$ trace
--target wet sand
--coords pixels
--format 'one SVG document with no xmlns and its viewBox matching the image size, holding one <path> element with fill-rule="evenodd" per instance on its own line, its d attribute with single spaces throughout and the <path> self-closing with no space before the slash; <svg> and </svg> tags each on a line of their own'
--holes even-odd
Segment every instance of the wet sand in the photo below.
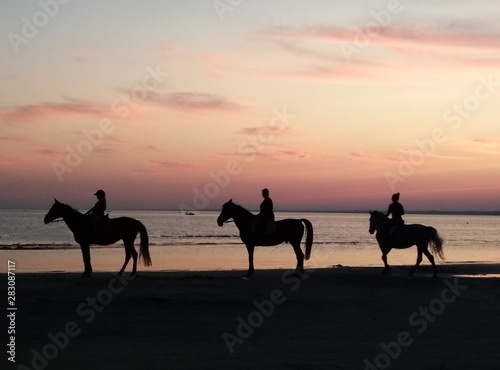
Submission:
<svg viewBox="0 0 500 370">
<path fill-rule="evenodd" d="M 2 368 L 20 369 L 302 369 L 500 369 L 500 278 L 486 278 L 484 274 L 500 274 L 500 266 L 484 264 L 441 265 L 441 276 L 433 280 L 429 266 L 423 266 L 413 278 L 406 277 L 409 267 L 394 267 L 392 275 L 381 275 L 381 268 L 347 267 L 311 270 L 300 280 L 285 270 L 257 270 L 252 280 L 243 280 L 243 271 L 203 272 L 141 272 L 134 279 L 127 275 L 121 278 L 111 273 L 95 273 L 91 279 L 82 279 L 75 273 L 16 274 L 15 364 L 8 361 L 9 354 L 3 351 Z M 1 274 L 2 283 L 7 281 L 6 274 Z"/>
</svg>

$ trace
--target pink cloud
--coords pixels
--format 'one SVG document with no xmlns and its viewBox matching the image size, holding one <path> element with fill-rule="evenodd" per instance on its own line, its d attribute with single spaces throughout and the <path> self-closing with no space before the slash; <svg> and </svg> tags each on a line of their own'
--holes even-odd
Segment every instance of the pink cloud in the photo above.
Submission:
<svg viewBox="0 0 500 370">
<path fill-rule="evenodd" d="M 166 93 L 150 92 L 147 99 L 151 103 L 160 106 L 182 111 L 197 112 L 211 111 L 214 112 L 235 111 L 240 109 L 243 107 L 239 103 L 233 102 L 222 97 L 210 93 L 192 92 L 174 92 Z"/>
<path fill-rule="evenodd" d="M 229 159 L 240 158 L 247 162 L 251 162 L 255 160 L 273 162 L 287 162 L 292 163 L 309 159 L 314 157 L 314 153 L 302 148 L 295 148 L 279 145 L 267 143 L 268 144 L 261 143 L 261 144 L 250 142 L 247 143 L 243 142 L 241 146 L 238 147 L 237 151 L 231 152 L 220 153 L 214 156 L 217 158 Z"/>
<path fill-rule="evenodd" d="M 85 115 L 101 117 L 106 117 L 117 118 L 116 115 L 109 106 L 94 103 L 75 101 L 66 102 L 51 102 L 19 106 L 8 109 L 0 110 L 0 123 L 14 124 L 15 123 L 29 123 L 46 119 L 62 119 Z M 179 92 L 161 93 L 153 91 L 149 91 L 146 99 L 143 103 L 147 103 L 182 111 L 195 112 L 229 112 L 236 111 L 244 107 L 240 104 L 229 100 L 214 94 L 199 92 Z M 119 89 L 120 92 L 130 95 L 130 91 L 123 89 Z"/>
<path fill-rule="evenodd" d="M 9 154 L 7 155 L 6 155 L 0 159 L 0 168 L 16 168 L 24 165 L 32 161 L 29 157 L 17 155 L 18 154 Z"/>
<path fill-rule="evenodd" d="M 195 163 L 189 163 L 174 161 L 173 161 L 148 160 L 147 163 L 149 166 L 158 167 L 156 168 L 175 169 L 197 169 L 202 168 L 199 164 Z"/>
<path fill-rule="evenodd" d="M 288 78 L 290 77 L 295 78 L 318 79 L 330 82 L 333 80 L 342 80 L 346 79 L 349 80 L 364 79 L 368 77 L 374 77 L 373 73 L 369 72 L 365 69 L 354 66 L 348 65 L 334 66 L 310 65 L 308 66 L 296 67 L 278 71 L 266 72 L 260 73 L 262 75 L 274 78 Z"/>
<path fill-rule="evenodd" d="M 405 26 L 389 25 L 385 27 L 382 26 L 368 34 L 364 30 L 362 24 L 360 28 L 349 29 L 323 26 L 313 27 L 275 27 L 263 30 L 258 34 L 264 38 L 267 38 L 276 42 L 293 41 L 319 41 L 335 43 L 346 42 L 355 44 L 359 37 L 361 32 L 366 34 L 370 45 L 382 45 L 403 46 L 412 47 L 417 46 L 447 48 L 457 48 L 470 47 L 476 49 L 492 49 L 497 50 L 500 46 L 500 34 L 492 32 L 467 32 L 457 29 L 450 29 L 445 27 L 432 29 L 431 28 L 421 29 L 413 28 Z"/>
<path fill-rule="evenodd" d="M 424 27 L 420 28 L 390 24 L 385 27 L 380 27 L 368 35 L 363 31 L 363 23 L 360 27 L 351 29 L 325 26 L 309 27 L 274 27 L 261 30 L 258 34 L 261 40 L 268 42 L 296 58 L 291 60 L 288 65 L 278 71 L 268 71 L 264 73 L 274 77 L 320 78 L 326 80 L 338 79 L 375 78 L 380 75 L 381 68 L 389 71 L 404 67 L 415 65 L 419 68 L 444 68 L 448 70 L 450 66 L 465 67 L 498 67 L 500 63 L 497 53 L 500 47 L 500 34 L 477 26 L 472 33 L 469 27 Z M 292 66 L 298 60 L 305 61 L 307 65 Z"/>
<path fill-rule="evenodd" d="M 31 142 L 31 140 L 27 138 L 18 136 L 0 136 L 0 142 L 2 142 L 6 144 L 11 143 L 19 143 L 17 144 Z"/>
<path fill-rule="evenodd" d="M 382 29 L 379 36 L 375 37 L 375 41 L 377 44 L 377 38 L 380 38 L 379 44 L 385 43 L 388 45 L 412 47 L 436 48 L 440 50 L 452 48 L 457 48 L 461 49 L 466 48 L 476 49 L 497 50 L 500 46 L 500 34 L 486 33 L 471 33 L 441 30 L 419 30 L 402 27 L 395 27 L 387 27 Z"/>
<path fill-rule="evenodd" d="M 0 111 L 0 122 L 11 123 L 25 123 L 47 118 L 64 118 L 82 115 L 103 116 L 109 114 L 109 109 L 101 105 L 79 102 L 71 102 L 67 103 L 44 103 L 19 106 L 9 110 Z"/>
<path fill-rule="evenodd" d="M 253 135 L 251 136 L 259 135 L 266 136 L 273 135 L 273 137 L 278 134 L 279 135 L 287 135 L 291 134 L 292 130 L 288 127 L 273 127 L 269 125 L 263 125 L 261 126 L 255 126 L 243 128 L 240 132 L 245 135 Z"/>
<path fill-rule="evenodd" d="M 38 153 L 46 157 L 53 159 L 59 159 L 63 158 L 67 155 L 67 151 L 55 148 L 44 148 L 37 150 Z"/>
<path fill-rule="evenodd" d="M 143 172 L 153 174 L 158 174 L 166 176 L 176 176 L 182 174 L 181 176 L 189 176 L 204 168 L 200 164 L 192 162 L 186 162 L 171 160 L 146 160 L 142 166 L 130 170 L 133 172 Z"/>
<path fill-rule="evenodd" d="M 379 155 L 379 154 L 368 153 L 364 151 L 354 151 L 347 153 L 347 155 L 352 158 L 369 161 L 382 162 L 388 162 L 395 163 L 393 162 L 398 162 L 402 159 L 396 157 L 390 156 Z"/>
</svg>

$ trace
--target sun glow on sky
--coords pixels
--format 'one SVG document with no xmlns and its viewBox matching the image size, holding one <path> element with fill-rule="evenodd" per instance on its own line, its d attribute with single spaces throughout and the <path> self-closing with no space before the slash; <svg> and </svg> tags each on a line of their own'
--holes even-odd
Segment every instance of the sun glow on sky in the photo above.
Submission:
<svg viewBox="0 0 500 370">
<path fill-rule="evenodd" d="M 500 128 L 499 123 L 500 73 L 500 7 L 495 0 L 422 2 L 410 1 L 236 1 L 70 1 L 44 0 L 37 2 L 1 2 L 0 7 L 0 76 L 0 207 L 50 207 L 53 197 L 84 210 L 96 202 L 92 194 L 102 187 L 108 194 L 108 208 L 218 209 L 228 198 L 254 210 L 261 201 L 260 190 L 268 186 L 277 209 L 334 210 L 357 209 L 385 209 L 393 192 L 401 191 L 401 202 L 410 210 L 500 210 Z"/>
</svg>

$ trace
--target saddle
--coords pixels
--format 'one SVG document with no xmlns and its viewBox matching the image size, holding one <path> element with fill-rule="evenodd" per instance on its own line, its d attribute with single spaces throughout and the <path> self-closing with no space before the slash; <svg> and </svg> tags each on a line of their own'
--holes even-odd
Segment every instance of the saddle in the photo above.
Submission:
<svg viewBox="0 0 500 370">
<path fill-rule="evenodd" d="M 276 221 L 272 221 L 264 225 L 261 225 L 258 219 L 256 218 L 252 221 L 251 228 L 252 233 L 258 236 L 266 236 L 272 234 L 276 232 Z"/>
<path fill-rule="evenodd" d="M 109 217 L 109 213 L 103 216 L 88 216 L 87 219 L 87 224 L 93 232 L 97 233 L 101 233 L 105 232 L 107 227 L 110 220 Z"/>
<path fill-rule="evenodd" d="M 391 236 L 395 234 L 397 230 L 401 228 L 404 225 L 402 224 L 398 224 L 390 226 L 388 233 L 389 236 Z"/>
<path fill-rule="evenodd" d="M 402 231 L 405 226 L 404 222 L 396 222 L 398 223 L 393 223 L 389 224 L 385 230 L 385 232 L 380 235 L 381 239 L 379 240 L 382 240 L 386 242 L 395 242 L 400 236 L 400 231 Z"/>
</svg>

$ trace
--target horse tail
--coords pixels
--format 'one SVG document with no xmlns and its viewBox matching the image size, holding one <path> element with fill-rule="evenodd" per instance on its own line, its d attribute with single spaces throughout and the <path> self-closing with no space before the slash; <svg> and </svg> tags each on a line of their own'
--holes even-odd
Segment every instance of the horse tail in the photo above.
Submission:
<svg viewBox="0 0 500 370">
<path fill-rule="evenodd" d="M 301 221 L 305 224 L 306 230 L 306 237 L 305 260 L 309 260 L 310 258 L 312 248 L 313 240 L 313 228 L 312 224 L 309 220 L 305 219 L 301 219 Z"/>
<path fill-rule="evenodd" d="M 432 227 L 428 227 L 429 235 L 430 240 L 429 241 L 430 246 L 431 246 L 432 253 L 442 259 L 445 259 L 443 252 L 442 245 L 443 247 L 443 240 L 439 235 L 436 229 Z"/>
<path fill-rule="evenodd" d="M 140 234 L 140 238 L 141 240 L 139 258 L 142 258 L 145 266 L 151 266 L 152 264 L 151 258 L 149 252 L 149 239 L 147 231 L 144 225 L 139 221 L 137 221 Z"/>
</svg>

